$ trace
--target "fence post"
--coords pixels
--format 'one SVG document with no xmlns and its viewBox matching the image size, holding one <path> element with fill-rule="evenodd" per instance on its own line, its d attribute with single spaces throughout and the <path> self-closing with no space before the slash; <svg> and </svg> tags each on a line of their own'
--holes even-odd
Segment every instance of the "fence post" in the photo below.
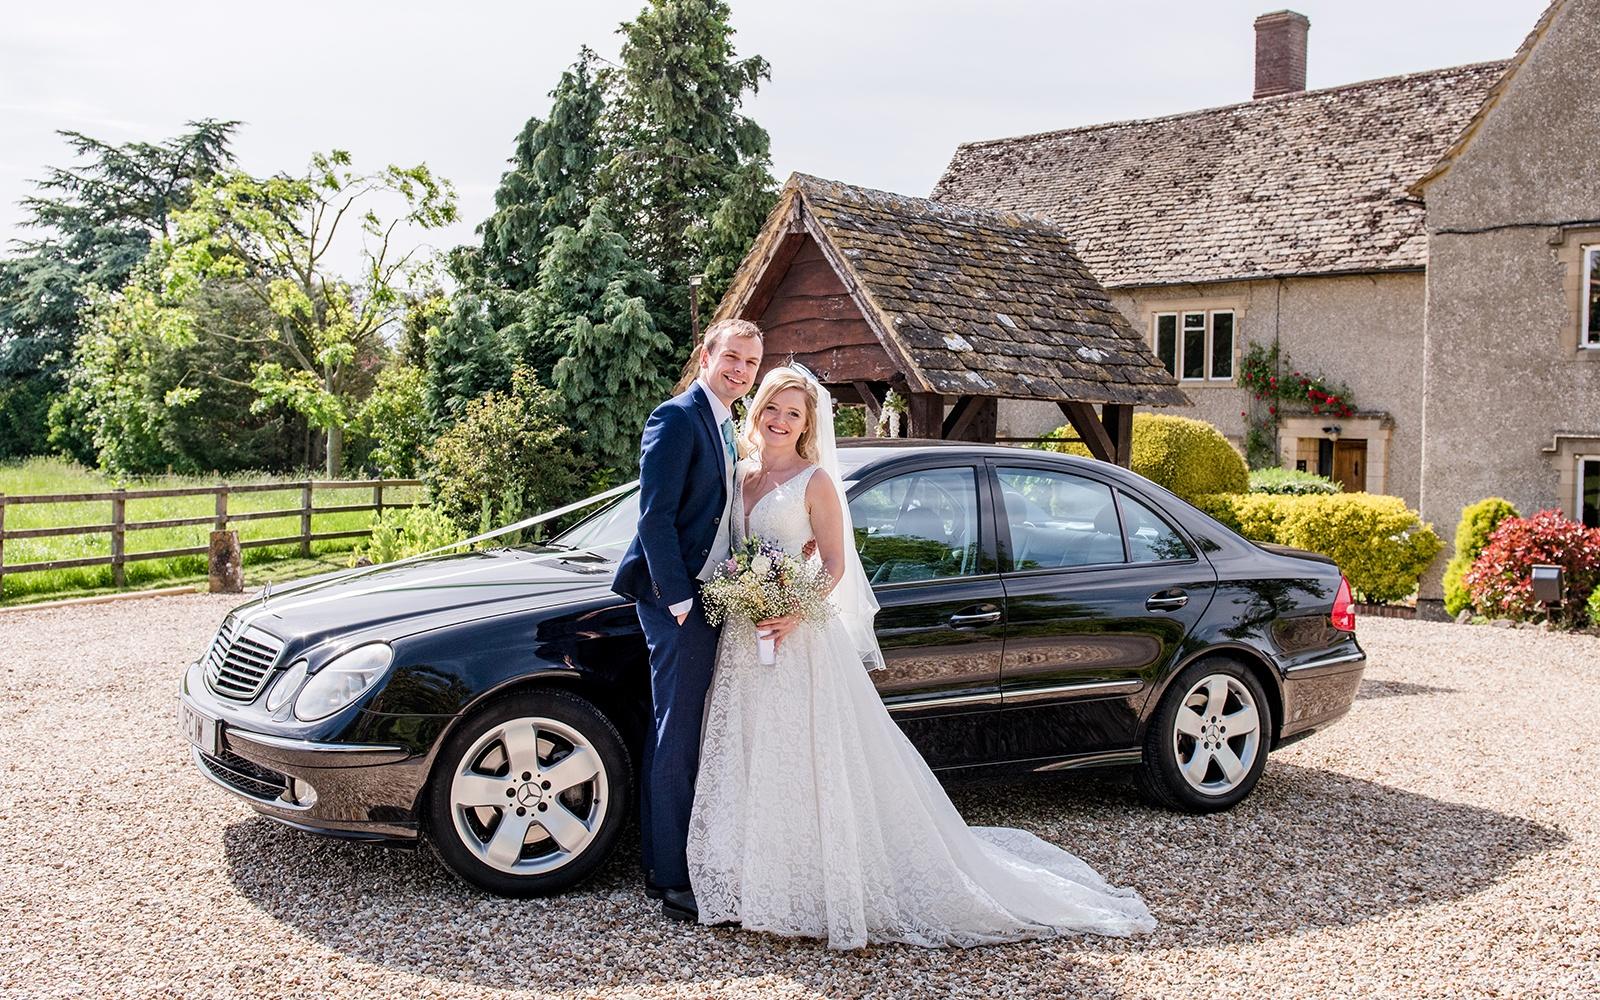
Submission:
<svg viewBox="0 0 1600 1000">
<path fill-rule="evenodd" d="M 6 495 L 0 492 L 0 599 L 3 599 L 4 563 L 4 545 L 5 535 L 4 526 L 6 503 Z"/>
<path fill-rule="evenodd" d="M 383 493 L 384 485 L 381 476 L 377 481 L 373 489 L 373 502 L 375 506 L 374 521 L 380 520 L 383 512 Z"/>
<path fill-rule="evenodd" d="M 125 569 L 124 565 L 125 543 L 125 510 L 126 504 L 125 489 L 119 487 L 112 501 L 112 550 L 111 554 L 112 562 L 113 585 L 119 589 L 125 586 Z"/>
<path fill-rule="evenodd" d="M 228 514 L 228 498 L 229 488 L 226 483 L 220 483 L 216 489 L 214 531 L 221 531 L 226 530 Z"/>
<path fill-rule="evenodd" d="M 308 480 L 303 484 L 301 494 L 301 557 L 309 557 L 311 553 L 311 517 L 313 489 L 312 481 Z"/>
</svg>

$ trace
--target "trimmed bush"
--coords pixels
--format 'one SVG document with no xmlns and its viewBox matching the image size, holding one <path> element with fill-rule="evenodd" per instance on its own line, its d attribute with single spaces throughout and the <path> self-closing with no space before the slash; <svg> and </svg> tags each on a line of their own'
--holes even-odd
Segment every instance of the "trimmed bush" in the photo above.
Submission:
<svg viewBox="0 0 1600 1000">
<path fill-rule="evenodd" d="M 351 566 L 358 565 L 362 557 L 373 563 L 387 563 L 417 555 L 459 541 L 467 536 L 443 513 L 431 507 L 386 509 L 374 523 L 370 540 L 357 548 L 351 558 Z"/>
<path fill-rule="evenodd" d="M 1400 600 L 1414 593 L 1421 575 L 1443 546 L 1441 538 L 1399 497 L 1361 493 L 1331 495 L 1285 496 L 1266 494 L 1214 495 L 1201 498 L 1197 506 L 1247 538 L 1319 552 L 1334 559 L 1360 599 L 1380 603 Z"/>
<path fill-rule="evenodd" d="M 1243 493 L 1249 488 L 1249 474 L 1244 459 L 1214 426 L 1202 420 L 1151 413 L 1135 413 L 1133 420 L 1131 470 L 1191 501 L 1210 494 Z M 1077 442 L 1064 442 L 1059 444 L 1042 444 L 1042 448 L 1091 458 L 1086 446 Z M 1065 424 L 1046 436 L 1056 438 L 1076 438 L 1076 430 Z"/>
<path fill-rule="evenodd" d="M 559 395 L 539 384 L 532 368 L 517 368 L 510 390 L 491 392 L 468 403 L 461 421 L 442 434 L 429 450 L 425 474 L 435 506 L 464 532 L 498 527 L 583 497 L 591 465 L 579 453 L 577 436 L 560 420 L 565 407 Z M 519 538 L 510 536 L 503 544 L 516 544 Z"/>
<path fill-rule="evenodd" d="M 1445 608 L 1450 615 L 1454 616 L 1471 607 L 1472 602 L 1463 578 L 1479 556 L 1497 526 L 1507 518 L 1521 515 L 1510 502 L 1498 497 L 1491 497 L 1465 507 L 1455 533 L 1454 553 L 1444 572 L 1443 581 Z"/>
<path fill-rule="evenodd" d="M 1302 471 L 1274 467 L 1254 470 L 1249 473 L 1249 492 L 1282 495 L 1331 495 L 1341 492 L 1341 487 L 1330 478 Z"/>
<path fill-rule="evenodd" d="M 1587 604 L 1600 582 L 1600 529 L 1593 529 L 1566 518 L 1560 510 L 1543 510 L 1529 518 L 1512 517 L 1502 520 L 1463 579 L 1473 604 L 1482 614 L 1522 621 L 1537 621 L 1546 617 L 1545 609 L 1533 600 L 1530 568 L 1537 563 L 1563 566 L 1565 587 L 1562 604 L 1549 610 L 1549 620 L 1570 625 L 1583 625 L 1588 617 Z"/>
</svg>

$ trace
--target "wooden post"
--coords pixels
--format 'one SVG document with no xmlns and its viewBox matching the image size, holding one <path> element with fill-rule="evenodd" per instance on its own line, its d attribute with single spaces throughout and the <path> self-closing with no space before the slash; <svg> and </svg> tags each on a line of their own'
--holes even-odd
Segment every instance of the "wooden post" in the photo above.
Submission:
<svg viewBox="0 0 1600 1000">
<path fill-rule="evenodd" d="M 910 419 L 909 437 L 938 440 L 943 438 L 943 399 L 941 395 L 933 393 L 911 393 L 908 402 L 908 415 Z"/>
<path fill-rule="evenodd" d="M 1113 404 L 1107 403 L 1102 406 L 1101 422 L 1108 432 L 1113 448 L 1115 464 L 1127 468 L 1131 468 L 1132 425 L 1133 404 Z"/>
<path fill-rule="evenodd" d="M 383 508 L 383 481 L 380 477 L 373 488 L 373 503 L 375 507 L 374 517 L 374 521 L 381 519 Z"/>
<path fill-rule="evenodd" d="M 1092 404 L 1075 401 L 1070 402 L 1058 401 L 1058 405 L 1091 453 L 1094 458 L 1110 463 L 1116 464 L 1117 453 L 1107 427 L 1095 412 Z"/>
<path fill-rule="evenodd" d="M 112 502 L 112 525 L 111 538 L 112 548 L 111 557 L 112 563 L 113 585 L 118 588 L 125 587 L 125 566 L 124 568 L 126 506 L 125 489 L 118 488 Z"/>
<path fill-rule="evenodd" d="M 4 494 L 0 492 L 0 598 L 3 598 L 4 564 L 4 541 L 5 537 L 4 524 L 6 499 Z"/>
<path fill-rule="evenodd" d="M 214 531 L 224 531 L 227 527 L 228 505 L 228 485 L 224 483 L 216 487 Z"/>
<path fill-rule="evenodd" d="M 238 535 L 237 531 L 215 530 L 210 535 L 208 558 L 209 593 L 238 593 L 243 592 L 242 561 Z"/>
<path fill-rule="evenodd" d="M 302 485 L 301 496 L 301 543 L 300 554 L 304 557 L 309 557 L 311 553 L 310 546 L 311 525 L 312 519 L 311 513 L 312 507 L 313 488 L 312 481 L 307 481 Z"/>
</svg>

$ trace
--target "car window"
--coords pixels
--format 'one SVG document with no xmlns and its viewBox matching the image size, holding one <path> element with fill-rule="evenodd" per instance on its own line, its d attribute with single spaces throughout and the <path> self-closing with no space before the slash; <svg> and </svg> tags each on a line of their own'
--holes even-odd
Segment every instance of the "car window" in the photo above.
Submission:
<svg viewBox="0 0 1600 1000">
<path fill-rule="evenodd" d="M 1000 468 L 998 474 L 1007 519 L 1013 571 L 1120 563 L 1125 561 L 1121 528 L 1111 489 L 1102 483 L 1072 474 L 1034 469 Z"/>
<path fill-rule="evenodd" d="M 1193 551 L 1177 532 L 1148 505 L 1123 491 L 1119 490 L 1130 558 L 1134 562 L 1154 562 L 1191 559 L 1195 557 Z"/>
<path fill-rule="evenodd" d="M 867 576 L 876 585 L 974 575 L 978 574 L 979 534 L 975 471 L 970 467 L 920 470 L 891 478 L 868 488 L 849 501 L 857 547 Z"/>
</svg>

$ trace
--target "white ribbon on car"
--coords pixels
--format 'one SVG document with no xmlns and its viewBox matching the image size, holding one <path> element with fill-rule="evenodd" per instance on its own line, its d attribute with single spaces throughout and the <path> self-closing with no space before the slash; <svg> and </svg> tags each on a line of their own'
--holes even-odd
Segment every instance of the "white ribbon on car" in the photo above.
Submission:
<svg viewBox="0 0 1600 1000">
<path fill-rule="evenodd" d="M 540 524 L 616 497 L 634 488 L 639 482 L 635 480 L 553 510 L 541 513 L 506 526 L 412 556 L 390 562 L 377 564 L 340 576 L 341 581 L 353 580 L 369 574 L 426 558 Z M 255 614 L 247 615 L 241 626 L 246 625 L 261 613 L 289 608 L 297 608 L 391 589 L 400 584 L 386 584 L 355 592 L 342 591 L 317 598 L 306 598 L 296 601 L 291 597 L 292 603 L 270 608 L 271 588 L 270 582 L 262 592 L 263 602 Z M 435 580 L 421 582 L 429 583 L 477 571 L 480 567 L 471 567 L 460 572 L 447 574 Z M 404 586 L 415 587 L 419 581 L 408 581 Z"/>
</svg>

